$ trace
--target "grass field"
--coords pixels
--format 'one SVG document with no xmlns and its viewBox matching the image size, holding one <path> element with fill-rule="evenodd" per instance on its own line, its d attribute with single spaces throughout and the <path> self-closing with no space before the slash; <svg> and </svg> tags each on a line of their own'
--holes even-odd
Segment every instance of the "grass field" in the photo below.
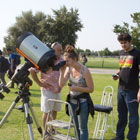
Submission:
<svg viewBox="0 0 140 140">
<path fill-rule="evenodd" d="M 30 140 L 28 128 L 26 122 L 24 113 L 18 110 L 14 109 L 13 110 L 7 120 L 0 129 L 0 140 Z M 114 88 L 114 95 L 113 100 L 114 108 L 113 106 L 114 112 L 114 128 L 116 129 L 117 118 L 116 101 L 117 88 L 118 82 L 112 80 L 112 79 L 111 75 L 106 75 L 100 74 L 102 75 L 96 74 L 92 74 L 95 86 L 94 93 L 91 93 L 91 96 L 95 105 L 100 103 L 102 93 L 105 86 L 110 85 Z M 33 108 L 40 124 L 42 126 L 41 118 L 42 114 L 42 113 L 40 110 L 40 89 L 36 84 L 34 81 L 33 84 L 30 89 L 31 94 L 30 98 L 32 103 Z M 19 90 L 16 87 L 15 89 L 11 89 L 11 91 L 9 94 L 3 93 L 5 96 L 6 97 L 2 100 L 0 100 L 0 121 L 10 106 L 12 102 L 13 102 L 17 95 L 17 94 L 14 93 Z M 89 118 L 88 127 L 89 129 L 89 140 L 92 140 L 93 133 L 95 125 L 97 115 L 97 111 L 94 118 L 94 120 L 93 121 L 90 115 Z M 35 122 L 34 121 L 32 125 L 34 137 L 35 140 L 41 140 L 41 137 L 39 133 L 36 128 Z M 66 114 L 64 112 L 64 107 L 63 107 L 61 112 L 58 113 L 58 117 L 59 119 L 68 120 L 68 118 Z M 114 135 L 109 127 L 105 135 L 105 139 L 108 140 L 112 138 L 115 134 Z M 66 86 L 65 86 L 62 91 L 62 93 L 61 95 L 63 100 L 65 101 L 68 90 Z M 17 108 L 17 106 L 22 104 L 21 100 L 16 106 Z M 138 140 L 140 139 L 140 132 L 138 135 Z M 128 130 L 128 128 L 126 128 L 126 133 Z M 63 132 L 66 133 L 66 131 Z"/>
<path fill-rule="evenodd" d="M 86 64 L 87 67 L 92 68 L 101 68 L 114 69 L 118 69 L 119 68 L 118 61 L 119 63 L 119 59 L 118 58 L 114 58 L 108 57 L 110 58 L 96 57 L 88 57 L 88 62 Z"/>
</svg>

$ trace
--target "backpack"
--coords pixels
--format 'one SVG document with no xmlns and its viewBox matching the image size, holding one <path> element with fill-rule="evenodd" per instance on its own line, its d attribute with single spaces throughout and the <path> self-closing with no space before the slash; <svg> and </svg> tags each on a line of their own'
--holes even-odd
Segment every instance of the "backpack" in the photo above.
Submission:
<svg viewBox="0 0 140 140">
<path fill-rule="evenodd" d="M 16 65 L 16 66 L 20 64 L 21 62 L 20 57 L 21 56 L 17 54 L 13 54 L 15 55 L 14 65 Z"/>
<path fill-rule="evenodd" d="M 8 58 L 7 60 L 5 57 L 3 57 L 2 62 L 2 71 L 5 72 L 8 70 L 10 65 L 9 64 Z"/>
</svg>

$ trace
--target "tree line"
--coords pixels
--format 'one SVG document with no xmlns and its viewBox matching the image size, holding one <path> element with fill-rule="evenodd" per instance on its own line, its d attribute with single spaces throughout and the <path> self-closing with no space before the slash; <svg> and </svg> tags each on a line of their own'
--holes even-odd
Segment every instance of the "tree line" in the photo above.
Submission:
<svg viewBox="0 0 140 140">
<path fill-rule="evenodd" d="M 19 36 L 25 32 L 31 32 L 39 39 L 49 47 L 52 43 L 57 41 L 57 42 L 61 43 L 64 48 L 66 44 L 70 44 L 74 46 L 75 46 L 78 36 L 77 37 L 77 33 L 79 30 L 80 32 L 83 27 L 83 26 L 79 18 L 79 14 L 77 9 L 74 9 L 72 8 L 69 10 L 64 6 L 57 10 L 52 10 L 53 12 L 53 16 L 49 15 L 46 15 L 42 12 L 36 12 L 34 16 L 31 10 L 30 11 L 22 12 L 22 15 L 17 17 L 16 18 L 16 23 L 8 28 L 8 35 L 4 37 L 4 41 L 6 49 L 7 47 L 11 47 L 12 51 L 16 51 L 16 41 Z"/>
<path fill-rule="evenodd" d="M 84 54 L 87 56 L 118 56 L 120 51 L 120 50 L 111 51 L 107 48 L 104 49 L 99 51 L 92 51 L 88 49 L 84 50 L 79 48 L 77 49 L 76 49 L 78 53 L 83 55 Z"/>
<path fill-rule="evenodd" d="M 4 37 L 4 41 L 5 45 L 4 50 L 9 47 L 15 52 L 16 50 L 16 41 L 19 36 L 25 32 L 31 32 L 44 43 L 45 43 L 49 48 L 52 43 L 57 41 L 61 43 L 64 49 L 66 44 L 70 44 L 74 46 L 76 45 L 76 42 L 78 37 L 77 32 L 82 30 L 83 26 L 84 27 L 79 17 L 78 9 L 73 9 L 72 7 L 69 11 L 65 6 L 60 7 L 60 9 L 56 10 L 53 9 L 53 15 L 46 15 L 42 12 L 37 12 L 33 15 L 32 11 L 30 10 L 31 11 L 22 12 L 21 16 L 16 17 L 16 21 L 13 25 L 9 27 L 7 32 L 7 36 Z M 120 25 L 114 25 L 114 27 L 113 32 L 118 35 L 120 33 L 124 32 L 129 33 L 132 37 L 132 43 L 134 47 L 140 49 L 140 13 L 135 13 L 130 15 L 135 26 L 131 26 L 127 23 L 125 22 L 124 21 L 122 26 Z M 83 50 L 79 48 L 76 48 L 78 52 L 88 52 L 97 55 L 106 56 L 114 56 L 118 55 L 118 50 L 111 52 L 107 47 L 103 50 L 99 51 L 89 50 L 90 49 Z"/>
</svg>

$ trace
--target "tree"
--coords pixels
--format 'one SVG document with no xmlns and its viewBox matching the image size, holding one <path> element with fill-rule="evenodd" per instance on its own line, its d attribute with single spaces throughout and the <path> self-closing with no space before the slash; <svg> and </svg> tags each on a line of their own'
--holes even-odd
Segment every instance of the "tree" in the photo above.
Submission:
<svg viewBox="0 0 140 140">
<path fill-rule="evenodd" d="M 119 56 L 119 54 L 120 50 L 116 50 L 112 52 L 112 56 Z"/>
<path fill-rule="evenodd" d="M 82 52 L 84 52 L 84 50 L 79 48 L 80 47 L 76 48 L 76 52 L 79 54 Z"/>
<path fill-rule="evenodd" d="M 27 11 L 29 12 L 22 12 L 22 16 L 16 17 L 16 23 L 12 26 L 8 28 L 8 34 L 5 38 L 4 36 L 4 41 L 6 45 L 6 48 L 10 46 L 11 46 L 11 48 L 14 52 L 16 49 L 16 41 L 19 36 L 25 32 L 31 32 L 36 36 L 43 41 L 44 41 L 43 34 L 44 36 L 42 29 L 42 25 L 46 20 L 46 16 L 41 12 L 37 12 L 35 15 L 35 17 L 32 13 L 32 11 Z"/>
<path fill-rule="evenodd" d="M 85 52 L 90 52 L 88 53 L 92 52 L 88 49 L 86 49 Z"/>
<path fill-rule="evenodd" d="M 100 55 L 103 56 L 110 56 L 111 54 L 111 52 L 108 48 L 104 48 L 106 49 L 99 51 Z"/>
<path fill-rule="evenodd" d="M 122 32 L 127 33 L 129 33 L 132 37 L 132 42 L 133 46 L 139 49 L 140 49 L 140 13 L 135 13 L 130 15 L 133 20 L 133 24 L 134 22 L 135 26 L 130 26 L 128 23 L 124 22 L 123 21 L 123 26 L 117 25 L 115 25 L 113 30 L 115 34 L 116 32 L 117 36 L 119 33 L 124 33 Z"/>
<path fill-rule="evenodd" d="M 16 17 L 16 23 L 12 26 L 8 28 L 8 35 L 4 37 L 4 41 L 6 45 L 6 48 L 10 46 L 12 46 L 11 48 L 14 52 L 16 49 L 16 41 L 19 36 L 25 32 L 31 32 L 44 43 L 49 46 L 54 42 L 58 41 L 59 42 L 61 43 L 64 48 L 66 44 L 70 44 L 74 46 L 75 46 L 78 37 L 76 33 L 76 32 L 81 31 L 81 30 L 83 27 L 79 18 L 78 10 L 76 9 L 71 8 L 69 12 L 65 6 L 64 6 L 58 10 L 53 10 L 53 16 L 49 15 L 45 15 L 45 14 L 41 12 L 37 12 L 34 16 L 32 13 L 32 11 L 22 12 L 22 15 L 18 17 Z"/>
<path fill-rule="evenodd" d="M 81 29 L 83 26 L 80 21 L 78 12 L 77 8 L 75 11 L 72 7 L 69 12 L 64 5 L 60 10 L 53 10 L 54 16 L 48 16 L 47 23 L 50 27 L 50 28 L 47 32 L 47 40 L 51 43 L 55 41 L 59 41 L 62 45 L 64 49 L 65 45 L 70 44 L 74 46 L 75 46 L 78 37 L 76 33 L 76 32 L 81 31 Z"/>
</svg>

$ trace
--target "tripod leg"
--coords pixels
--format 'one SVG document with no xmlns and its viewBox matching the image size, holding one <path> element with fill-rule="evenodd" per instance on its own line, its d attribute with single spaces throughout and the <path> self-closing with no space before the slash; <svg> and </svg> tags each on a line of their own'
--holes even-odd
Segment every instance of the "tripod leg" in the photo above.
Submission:
<svg viewBox="0 0 140 140">
<path fill-rule="evenodd" d="M 25 112 L 26 116 L 26 119 L 28 126 L 30 138 L 32 140 L 34 140 L 33 135 L 31 123 L 33 122 L 32 119 L 29 114 L 28 104 L 26 103 L 24 103 Z"/>
<path fill-rule="evenodd" d="M 33 119 L 34 119 L 38 130 L 41 135 L 42 135 L 42 129 L 37 119 L 33 109 L 30 103 L 29 104 L 29 108 L 33 117 Z"/>
<path fill-rule="evenodd" d="M 14 108 L 16 104 L 20 99 L 20 96 L 17 96 L 14 102 L 13 102 L 8 110 L 0 122 L 0 128 L 1 128 L 3 124 L 6 120 Z"/>
<path fill-rule="evenodd" d="M 14 101 L 6 113 L 3 118 L 0 122 L 0 128 L 1 128 L 3 124 L 6 120 L 12 111 L 16 104 Z"/>
<path fill-rule="evenodd" d="M 13 82 L 11 81 L 9 81 L 6 86 L 7 87 Z"/>
</svg>

